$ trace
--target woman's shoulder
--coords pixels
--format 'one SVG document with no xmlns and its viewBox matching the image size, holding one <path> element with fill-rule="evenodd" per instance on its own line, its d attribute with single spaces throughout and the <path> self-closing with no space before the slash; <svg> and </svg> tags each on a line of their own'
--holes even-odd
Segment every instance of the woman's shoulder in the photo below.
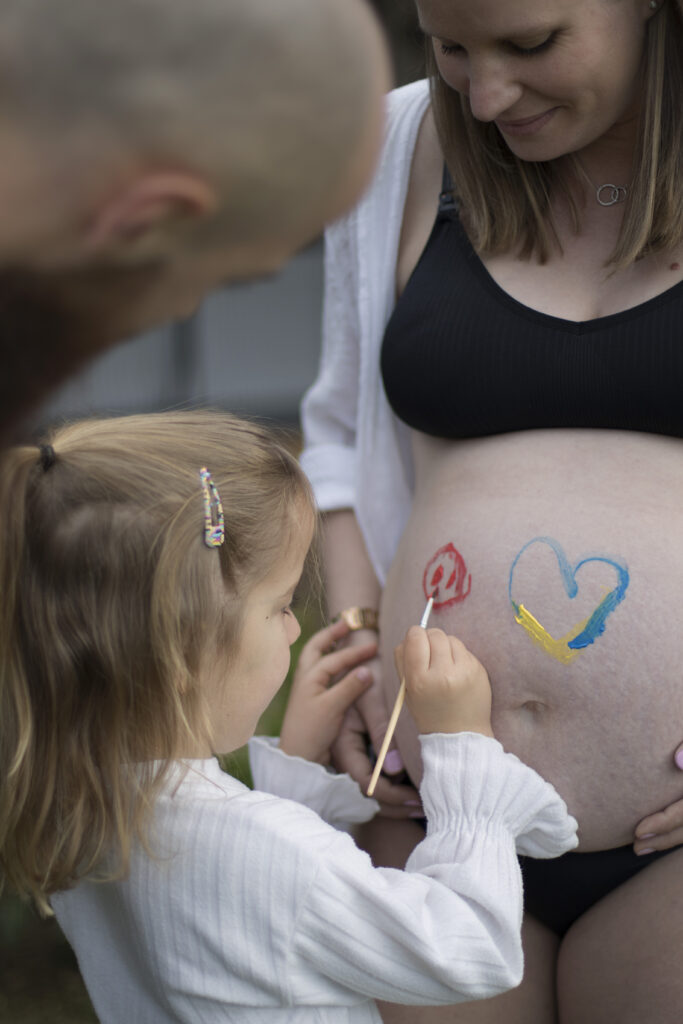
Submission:
<svg viewBox="0 0 683 1024">
<path fill-rule="evenodd" d="M 430 102 L 429 83 L 425 78 L 394 89 L 388 94 L 386 100 L 386 132 L 385 151 L 393 142 L 399 144 L 408 135 L 416 133 Z"/>
<path fill-rule="evenodd" d="M 335 290 L 334 279 L 342 282 L 341 291 L 345 291 L 344 282 L 356 273 L 356 264 L 362 264 L 363 272 L 375 280 L 384 279 L 387 286 L 387 294 L 393 291 L 393 276 L 404 206 L 417 139 L 430 102 L 429 83 L 425 80 L 419 80 L 398 88 L 387 94 L 384 143 L 374 176 L 364 195 L 355 207 L 326 229 L 326 244 L 327 290 L 328 296 Z"/>
<path fill-rule="evenodd" d="M 370 209 L 377 209 L 383 218 L 388 210 L 393 210 L 397 203 L 402 206 L 419 131 L 430 103 L 429 85 L 426 80 L 419 80 L 398 88 L 389 93 L 386 100 L 386 114 L 384 143 L 376 173 L 364 199 L 357 208 L 367 217 Z"/>
<path fill-rule="evenodd" d="M 429 80 L 422 78 L 392 89 L 387 95 L 387 104 L 389 112 L 405 112 L 414 107 L 423 109 L 429 101 Z"/>
</svg>

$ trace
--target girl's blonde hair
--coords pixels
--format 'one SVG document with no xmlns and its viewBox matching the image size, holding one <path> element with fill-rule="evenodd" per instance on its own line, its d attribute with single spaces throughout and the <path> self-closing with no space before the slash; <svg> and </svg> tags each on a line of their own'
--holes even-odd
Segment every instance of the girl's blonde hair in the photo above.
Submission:
<svg viewBox="0 0 683 1024">
<path fill-rule="evenodd" d="M 182 412 L 85 421 L 59 428 L 45 439 L 55 450 L 53 465 L 32 445 L 7 450 L 0 466 L 0 875 L 47 910 L 47 896 L 84 876 L 114 878 L 126 871 L 133 836 L 144 840 L 147 812 L 172 758 L 180 756 L 190 741 L 210 744 L 210 730 L 197 681 L 205 660 L 236 653 L 244 597 L 270 572 L 296 532 L 305 508 L 314 510 L 310 488 L 294 457 L 262 427 L 222 413 Z M 204 505 L 199 470 L 208 467 L 223 503 L 226 542 L 214 550 L 204 544 Z"/>
<path fill-rule="evenodd" d="M 579 214 L 570 181 L 557 173 L 557 161 L 536 163 L 522 161 L 510 151 L 495 124 L 478 122 L 472 115 L 467 97 L 458 94 L 445 83 L 438 72 L 431 41 L 427 39 L 427 64 L 435 119 L 444 155 L 455 185 L 455 193 L 467 217 L 468 231 L 477 252 L 493 254 L 516 251 L 524 258 L 536 257 L 543 264 L 558 243 L 550 212 L 550 195 L 557 190 L 567 199 L 578 231 Z M 647 22 L 642 83 L 642 102 L 637 146 L 633 168 L 633 179 L 619 238 L 607 263 L 616 269 L 627 267 L 648 253 L 671 251 L 683 241 L 683 203 L 680 196 L 683 173 L 683 18 L 675 0 L 665 0 L 664 6 Z"/>
</svg>

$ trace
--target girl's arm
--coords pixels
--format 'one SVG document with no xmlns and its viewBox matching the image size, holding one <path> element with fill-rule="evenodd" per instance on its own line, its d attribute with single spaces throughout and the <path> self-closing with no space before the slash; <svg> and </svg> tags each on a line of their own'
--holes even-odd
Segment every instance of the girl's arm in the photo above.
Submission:
<svg viewBox="0 0 683 1024">
<path fill-rule="evenodd" d="M 557 856 L 576 845 L 576 824 L 551 786 L 489 738 L 464 732 L 456 735 L 434 734 L 422 737 L 425 772 L 421 791 L 429 822 L 426 838 L 412 854 L 405 872 L 375 868 L 343 833 L 328 845 L 319 835 L 320 864 L 304 901 L 299 905 L 291 966 L 295 978 L 293 1000 L 302 999 L 317 973 L 338 987 L 334 1002 L 352 1002 L 351 993 L 403 1004 L 443 1005 L 492 996 L 518 985 L 524 969 L 521 942 L 522 884 L 515 848 L 516 840 L 536 856 Z"/>
<path fill-rule="evenodd" d="M 230 802 L 224 833 L 216 832 L 220 877 L 225 879 L 231 913 L 240 899 L 240 949 L 267 951 L 269 990 L 286 1006 L 351 1006 L 370 998 L 415 1005 L 445 1005 L 495 995 L 520 983 L 523 965 L 521 941 L 522 883 L 515 849 L 539 857 L 555 857 L 576 845 L 576 823 L 551 785 L 490 738 L 490 685 L 483 667 L 458 640 L 438 630 L 411 627 L 396 654 L 398 668 L 406 675 L 406 700 L 421 729 L 424 769 L 421 792 L 428 819 L 427 834 L 411 855 L 405 871 L 376 868 L 349 836 L 330 827 L 305 807 L 255 792 Z M 323 654 L 312 673 L 334 654 Z"/>
<path fill-rule="evenodd" d="M 396 653 L 397 668 L 406 680 L 406 702 L 420 729 L 425 770 L 422 795 L 428 818 L 427 836 L 410 857 L 405 873 L 371 868 L 357 851 L 340 851 L 340 859 L 326 855 L 298 920 L 296 946 L 302 956 L 329 977 L 367 995 L 402 1003 L 449 1003 L 492 995 L 519 984 L 523 965 L 521 944 L 522 888 L 515 847 L 518 839 L 536 856 L 555 856 L 576 845 L 576 823 L 553 788 L 491 738 L 491 688 L 484 668 L 459 640 L 437 629 L 411 628 Z"/>
</svg>

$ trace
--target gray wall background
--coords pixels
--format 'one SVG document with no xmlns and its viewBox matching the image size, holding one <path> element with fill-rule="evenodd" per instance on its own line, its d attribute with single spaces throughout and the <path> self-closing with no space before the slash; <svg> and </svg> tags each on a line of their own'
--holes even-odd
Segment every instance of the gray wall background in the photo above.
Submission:
<svg viewBox="0 0 683 1024">
<path fill-rule="evenodd" d="M 192 318 L 154 331 L 114 347 L 65 384 L 39 411 L 37 419 L 42 424 L 76 416 L 153 411 L 187 405 L 205 404 L 292 424 L 297 422 L 300 396 L 315 376 L 319 356 L 322 285 L 322 241 L 302 251 L 274 278 L 227 287 L 212 294 Z"/>
</svg>

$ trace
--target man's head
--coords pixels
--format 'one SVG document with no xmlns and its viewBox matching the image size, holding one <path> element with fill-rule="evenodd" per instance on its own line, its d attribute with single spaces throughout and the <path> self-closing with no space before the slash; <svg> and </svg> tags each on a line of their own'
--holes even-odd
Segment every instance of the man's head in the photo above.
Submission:
<svg viewBox="0 0 683 1024">
<path fill-rule="evenodd" d="M 116 321 L 107 330 L 121 336 L 189 311 L 205 291 L 220 281 L 272 271 L 357 198 L 369 175 L 379 145 L 383 93 L 388 85 L 387 63 L 377 26 L 362 0 L 121 0 L 112 3 L 72 0 L 47 5 L 41 0 L 4 0 L 0 17 L 0 134 L 4 155 L 0 175 L 0 263 L 77 285 L 95 276 L 100 285 L 110 274 L 113 297 L 119 274 L 129 290 L 138 270 L 145 282 L 126 321 L 113 304 L 105 313 Z"/>
</svg>

